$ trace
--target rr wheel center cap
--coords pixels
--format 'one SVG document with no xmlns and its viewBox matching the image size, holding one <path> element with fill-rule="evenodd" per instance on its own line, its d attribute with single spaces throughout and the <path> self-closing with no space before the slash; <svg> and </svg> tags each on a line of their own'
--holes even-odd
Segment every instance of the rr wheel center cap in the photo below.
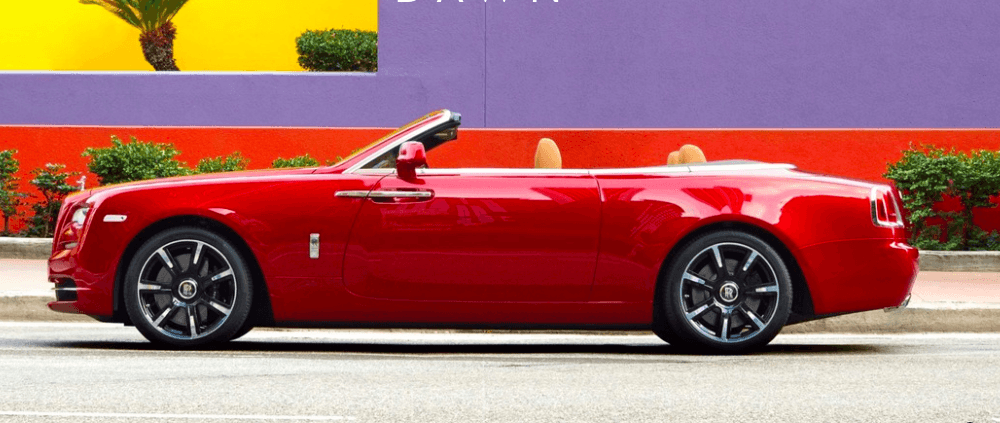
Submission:
<svg viewBox="0 0 1000 423">
<path fill-rule="evenodd" d="M 194 298 L 198 293 L 198 284 L 193 280 L 185 280 L 179 284 L 178 289 L 178 294 L 182 299 L 186 300 L 190 300 Z"/>
<path fill-rule="evenodd" d="M 734 302 L 738 299 L 739 295 L 739 286 L 734 282 L 727 282 L 721 286 L 719 290 L 719 298 L 728 303 Z"/>
</svg>

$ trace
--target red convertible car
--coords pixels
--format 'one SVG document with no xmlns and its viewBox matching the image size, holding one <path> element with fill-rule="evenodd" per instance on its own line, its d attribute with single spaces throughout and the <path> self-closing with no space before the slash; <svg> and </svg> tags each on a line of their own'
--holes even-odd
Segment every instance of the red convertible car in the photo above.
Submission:
<svg viewBox="0 0 1000 423">
<path fill-rule="evenodd" d="M 801 172 L 789 165 L 742 161 L 706 162 L 692 146 L 670 155 L 670 166 L 621 169 L 563 169 L 555 142 L 542 140 L 536 154 L 536 169 L 436 168 L 426 153 L 457 137 L 460 116 L 445 109 L 416 120 L 332 167 L 246 172 L 147 181 L 99 188 L 69 197 L 62 207 L 48 272 L 57 296 L 50 309 L 133 325 L 150 341 L 174 347 L 195 347 L 229 341 L 256 327 L 397 327 L 548 329 L 648 329 L 681 349 L 740 353 L 767 345 L 784 325 L 846 313 L 904 306 L 917 271 L 917 250 L 907 245 L 898 194 L 892 187 Z"/>
</svg>

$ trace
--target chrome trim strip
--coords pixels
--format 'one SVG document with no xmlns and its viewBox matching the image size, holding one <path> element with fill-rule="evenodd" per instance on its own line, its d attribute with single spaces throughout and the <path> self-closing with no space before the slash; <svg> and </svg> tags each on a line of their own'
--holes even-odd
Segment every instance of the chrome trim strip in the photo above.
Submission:
<svg viewBox="0 0 1000 423">
<path fill-rule="evenodd" d="M 356 174 L 365 175 L 385 175 L 395 173 L 396 169 L 360 169 L 354 173 Z"/>
<path fill-rule="evenodd" d="M 430 129 L 435 128 L 440 125 L 453 119 L 454 113 L 449 110 L 444 110 L 440 118 L 424 125 L 423 130 L 415 132 L 409 136 L 400 139 L 368 155 L 365 160 L 359 162 L 344 171 L 344 174 L 351 174 L 368 164 L 386 152 L 406 142 L 430 132 Z"/>
<path fill-rule="evenodd" d="M 796 166 L 792 164 L 774 163 L 762 163 L 758 164 L 738 164 L 728 165 L 724 164 L 720 165 L 715 165 L 709 164 L 688 166 L 691 173 L 706 172 L 737 171 L 770 170 L 789 170 L 796 169 Z"/>
<path fill-rule="evenodd" d="M 113 214 L 104 215 L 103 222 L 114 223 L 118 223 L 125 222 L 127 219 L 127 215 Z"/>
<path fill-rule="evenodd" d="M 369 194 L 369 198 L 429 198 L 433 197 L 433 193 L 428 191 L 373 191 Z"/>
<path fill-rule="evenodd" d="M 796 165 L 788 164 L 736 164 L 734 165 L 708 165 L 686 166 L 676 165 L 651 167 L 631 168 L 593 169 L 545 169 L 523 168 L 439 168 L 417 169 L 417 175 L 437 176 L 461 174 L 466 175 L 507 175 L 511 176 L 532 175 L 628 175 L 721 172 L 728 171 L 732 172 L 762 170 L 787 170 L 796 169 Z M 356 173 L 361 174 L 382 175 L 395 173 L 395 169 L 360 169 Z"/>
<path fill-rule="evenodd" d="M 444 168 L 436 169 L 433 168 L 429 169 L 417 169 L 417 174 L 434 176 L 459 174 L 468 175 L 508 175 L 512 176 L 527 175 L 588 175 L 589 171 L 585 169 L 543 169 L 521 168 Z"/>
<path fill-rule="evenodd" d="M 766 170 L 789 170 L 796 169 L 796 166 L 791 164 L 780 164 L 763 163 L 759 164 L 747 164 L 699 165 L 690 166 L 678 165 L 637 168 L 603 169 L 594 169 L 587 171 L 592 175 L 633 175 L 652 174 L 675 173 L 696 173 L 719 172 L 732 172 Z"/>
<path fill-rule="evenodd" d="M 355 190 L 351 191 L 339 191 L 335 193 L 335 197 L 340 198 L 367 198 L 369 191 L 365 190 Z"/>
<path fill-rule="evenodd" d="M 671 165 L 673 166 L 642 167 L 640 168 L 619 168 L 597 169 L 588 170 L 589 174 L 594 176 L 603 175 L 638 175 L 649 174 L 672 173 L 690 173 L 691 171 L 690 166 Z"/>
</svg>

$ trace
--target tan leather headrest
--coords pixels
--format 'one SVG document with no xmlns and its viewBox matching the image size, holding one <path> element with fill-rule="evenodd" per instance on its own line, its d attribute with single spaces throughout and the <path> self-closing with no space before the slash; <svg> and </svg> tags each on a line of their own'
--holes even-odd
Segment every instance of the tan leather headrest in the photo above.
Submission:
<svg viewBox="0 0 1000 423">
<path fill-rule="evenodd" d="M 703 163 L 707 161 L 703 151 L 699 147 L 688 144 L 683 146 L 679 150 L 679 159 L 682 164 L 693 163 Z"/>
<path fill-rule="evenodd" d="M 536 150 L 534 162 L 535 169 L 562 169 L 562 161 L 560 152 L 556 144 L 552 139 L 544 138 L 539 141 Z"/>
<path fill-rule="evenodd" d="M 667 165 L 676 165 L 681 164 L 680 159 L 680 152 L 678 151 L 674 151 L 668 154 Z"/>
</svg>

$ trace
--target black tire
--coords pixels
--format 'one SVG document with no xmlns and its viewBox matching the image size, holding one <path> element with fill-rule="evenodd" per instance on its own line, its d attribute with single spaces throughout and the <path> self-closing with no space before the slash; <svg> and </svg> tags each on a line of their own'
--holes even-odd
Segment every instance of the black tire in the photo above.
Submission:
<svg viewBox="0 0 1000 423">
<path fill-rule="evenodd" d="M 230 338 L 231 341 L 236 340 L 240 338 L 250 332 L 254 327 L 253 318 L 248 317 L 245 322 Z"/>
<path fill-rule="evenodd" d="M 792 298 L 791 276 L 782 258 L 768 243 L 753 235 L 736 231 L 720 231 L 704 235 L 684 245 L 672 261 L 659 281 L 658 298 L 660 310 L 654 331 L 667 342 L 682 349 L 715 353 L 744 353 L 756 350 L 766 345 L 777 335 L 788 319 Z"/>
<path fill-rule="evenodd" d="M 161 232 L 144 243 L 131 260 L 124 281 L 123 293 L 127 312 L 138 330 L 151 342 L 178 348 L 202 347 L 229 341 L 245 327 L 252 304 L 253 284 L 245 261 L 228 241 L 215 233 L 192 227 L 180 227 Z"/>
</svg>

